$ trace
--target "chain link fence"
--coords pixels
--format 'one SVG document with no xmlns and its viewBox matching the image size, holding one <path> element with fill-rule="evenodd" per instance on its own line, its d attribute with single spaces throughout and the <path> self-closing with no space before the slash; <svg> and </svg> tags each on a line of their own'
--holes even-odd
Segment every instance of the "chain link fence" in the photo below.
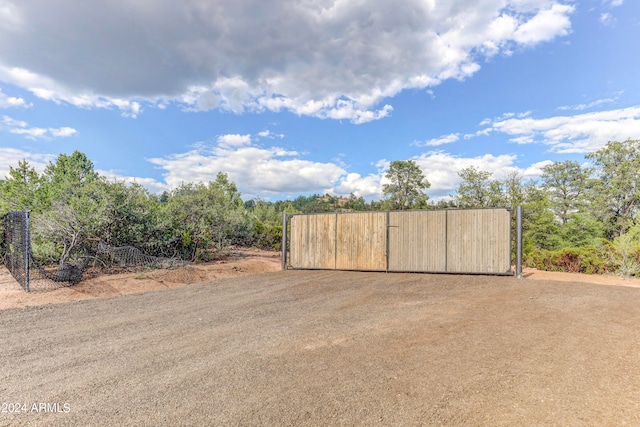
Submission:
<svg viewBox="0 0 640 427">
<path fill-rule="evenodd" d="M 2 220 L 3 229 L 3 238 L 0 244 L 0 257 L 11 274 L 26 292 L 41 291 L 47 291 L 75 285 L 81 282 L 86 275 L 90 260 L 99 260 L 104 270 L 110 267 L 116 267 L 137 269 L 186 267 L 189 263 L 175 258 L 167 258 L 150 256 L 131 246 L 113 247 L 101 241 L 93 256 L 87 252 L 73 263 L 68 262 L 57 266 L 41 266 L 34 257 L 31 250 L 30 227 L 31 223 L 30 212 L 25 211 L 7 213 Z"/>
<path fill-rule="evenodd" d="M 3 222 L 4 228 L 4 234 L 2 251 L 5 266 L 20 285 L 29 293 L 30 282 L 30 258 L 31 260 L 29 229 L 30 213 L 27 211 L 11 212 L 5 215 Z"/>
</svg>

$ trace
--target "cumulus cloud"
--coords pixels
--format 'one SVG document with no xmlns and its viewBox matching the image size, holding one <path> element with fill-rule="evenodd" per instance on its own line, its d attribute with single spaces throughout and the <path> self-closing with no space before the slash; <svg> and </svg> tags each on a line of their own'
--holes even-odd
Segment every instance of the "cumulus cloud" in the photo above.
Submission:
<svg viewBox="0 0 640 427">
<path fill-rule="evenodd" d="M 381 174 L 371 174 L 364 177 L 358 173 L 348 173 L 347 175 L 341 178 L 337 185 L 326 191 L 332 194 L 343 195 L 348 195 L 352 193 L 358 197 L 363 197 L 368 200 L 373 199 L 379 199 L 381 192 Z"/>
<path fill-rule="evenodd" d="M 276 147 L 263 147 L 257 144 L 251 135 L 219 135 L 216 145 L 200 144 L 191 151 L 147 160 L 164 170 L 165 187 L 158 183 L 154 184 L 164 189 L 178 187 L 181 183 L 214 181 L 218 172 L 225 172 L 235 182 L 245 198 L 261 197 L 268 200 L 274 195 L 278 197 L 303 193 L 327 193 L 339 195 L 355 194 L 369 200 L 380 198 L 385 173 L 389 166 L 389 161 L 382 159 L 376 163 L 376 172 L 364 176 L 359 173 L 348 171 L 343 164 L 315 162 L 301 159 L 298 152 Z M 521 172 L 526 177 L 539 176 L 541 167 L 549 162 L 541 162 L 523 170 L 515 165 L 517 155 L 485 155 L 471 158 L 459 157 L 443 151 L 432 151 L 413 157 L 431 184 L 428 194 L 435 199 L 445 197 L 455 191 L 460 182 L 458 172 L 466 167 L 473 166 L 493 173 L 495 178 L 502 179 L 511 171 Z M 228 144 L 228 140 L 238 144 Z"/>
<path fill-rule="evenodd" d="M 167 187 L 174 188 L 183 183 L 214 181 L 218 172 L 227 173 L 230 179 L 237 184 L 244 197 L 249 198 L 258 196 L 267 199 L 276 194 L 297 194 L 307 192 L 324 192 L 326 188 L 331 188 L 346 171 L 341 167 L 331 163 L 323 163 L 300 159 L 298 152 L 275 146 L 265 147 L 256 144 L 251 135 L 223 135 L 217 138 L 217 144 L 213 145 L 200 144 L 188 152 L 175 154 L 164 158 L 152 158 L 147 160 L 166 172 L 163 173 Z"/>
<path fill-rule="evenodd" d="M 575 8 L 570 0 L 454 0 L 448 1 L 400 0 L 395 2 L 327 0 L 313 1 L 239 0 L 235 1 L 197 0 L 186 2 L 158 2 L 118 0 L 69 0 L 62 5 L 38 0 L 2 0 L 0 11 L 0 80 L 25 88 L 41 98 L 88 108 L 116 108 L 127 116 L 136 117 L 145 106 L 162 108 L 172 102 L 188 110 L 220 109 L 235 112 L 290 111 L 296 114 L 362 123 L 387 117 L 394 109 L 386 100 L 406 89 L 428 89 L 447 79 L 464 79 L 477 72 L 483 59 L 498 54 L 509 54 L 519 46 L 528 47 L 566 35 L 571 31 L 570 17 Z"/>
<path fill-rule="evenodd" d="M 529 20 L 518 27 L 514 33 L 514 38 L 516 42 L 525 45 L 531 45 L 550 40 L 560 35 L 561 36 L 567 35 L 570 29 L 570 23 L 569 16 L 574 10 L 573 6 L 558 4 L 553 4 L 549 9 L 542 10 Z"/>
<path fill-rule="evenodd" d="M 458 172 L 465 168 L 473 166 L 492 173 L 492 177 L 496 179 L 505 179 L 510 172 L 519 172 L 526 178 L 537 178 L 541 173 L 541 168 L 553 162 L 548 160 L 535 163 L 524 169 L 515 165 L 516 155 L 497 155 L 488 154 L 476 157 L 461 157 L 442 151 L 430 151 L 412 158 L 423 171 L 425 176 L 431 185 L 426 193 L 434 200 L 445 198 L 454 193 L 461 181 Z M 376 199 L 381 196 L 382 186 L 386 181 L 384 175 L 389 167 L 389 160 L 380 160 L 377 164 L 379 170 L 377 174 L 373 174 L 363 177 L 356 173 L 350 173 L 341 179 L 333 189 L 332 193 L 341 195 L 353 192 L 356 196 L 362 196 L 368 199 Z"/>
<path fill-rule="evenodd" d="M 522 144 L 538 143 L 548 145 L 551 151 L 559 153 L 583 153 L 590 152 L 600 149 L 608 142 L 614 140 L 625 140 L 629 138 L 638 138 L 640 134 L 640 105 L 627 108 L 537 119 L 529 116 L 522 118 L 518 117 L 502 118 L 482 122 L 482 126 L 489 126 L 480 132 L 486 133 L 495 132 L 504 133 L 511 136 L 510 140 L 515 143 Z"/>
<path fill-rule="evenodd" d="M 458 172 L 465 168 L 473 166 L 485 171 L 493 173 L 493 178 L 502 179 L 506 177 L 509 172 L 516 171 L 523 172 L 513 164 L 517 160 L 517 155 L 498 155 L 486 154 L 482 156 L 474 157 L 459 157 L 443 151 L 430 151 L 414 158 L 414 159 L 424 172 L 425 176 L 431 184 L 428 194 L 434 198 L 444 197 L 454 192 L 461 181 Z"/>
<path fill-rule="evenodd" d="M 54 138 L 69 137 L 77 134 L 77 130 L 71 127 L 51 128 L 30 127 L 28 123 L 24 121 L 17 120 L 5 115 L 0 122 L 0 130 L 5 130 L 11 133 L 24 136 L 28 139 L 35 140 L 41 139 L 45 140 L 49 140 Z"/>
<path fill-rule="evenodd" d="M 234 134 L 225 134 L 227 135 L 222 135 L 217 138 L 217 141 L 220 147 L 228 148 L 246 146 L 251 144 L 251 135 L 249 134 L 244 135 Z"/>
</svg>

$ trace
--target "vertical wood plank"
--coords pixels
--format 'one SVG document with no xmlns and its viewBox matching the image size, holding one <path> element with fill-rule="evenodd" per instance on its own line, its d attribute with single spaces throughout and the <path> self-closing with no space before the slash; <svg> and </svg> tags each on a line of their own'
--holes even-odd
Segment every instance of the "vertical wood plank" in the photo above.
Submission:
<svg viewBox="0 0 640 427">
<path fill-rule="evenodd" d="M 391 212 L 389 224 L 389 271 L 438 272 L 444 272 L 446 265 L 446 211 L 411 211 L 409 212 Z"/>
</svg>

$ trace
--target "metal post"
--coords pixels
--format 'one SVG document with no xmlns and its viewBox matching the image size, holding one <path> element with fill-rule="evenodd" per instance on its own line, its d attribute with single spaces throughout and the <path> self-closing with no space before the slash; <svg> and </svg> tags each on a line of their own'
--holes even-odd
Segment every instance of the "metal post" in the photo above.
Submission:
<svg viewBox="0 0 640 427">
<path fill-rule="evenodd" d="M 24 237 L 25 241 L 23 243 L 25 255 L 25 291 L 29 293 L 30 259 L 30 211 L 25 211 Z"/>
<path fill-rule="evenodd" d="M 522 206 L 518 206 L 516 209 L 516 277 L 521 280 L 522 276 L 523 240 L 522 231 L 522 214 L 523 216 Z"/>
<path fill-rule="evenodd" d="M 282 244 L 282 270 L 286 270 L 287 268 L 287 226 L 288 218 L 286 213 L 283 213 Z"/>
</svg>

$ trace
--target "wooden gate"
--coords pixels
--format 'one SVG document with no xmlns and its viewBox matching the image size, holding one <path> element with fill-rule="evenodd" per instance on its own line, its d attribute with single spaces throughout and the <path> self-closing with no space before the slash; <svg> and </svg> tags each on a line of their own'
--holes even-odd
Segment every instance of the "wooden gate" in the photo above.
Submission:
<svg viewBox="0 0 640 427">
<path fill-rule="evenodd" d="M 511 274 L 511 213 L 505 209 L 471 209 L 466 210 L 414 211 L 343 213 L 295 215 L 290 218 L 290 234 L 287 267 L 295 269 L 326 269 L 372 271 Z"/>
</svg>

